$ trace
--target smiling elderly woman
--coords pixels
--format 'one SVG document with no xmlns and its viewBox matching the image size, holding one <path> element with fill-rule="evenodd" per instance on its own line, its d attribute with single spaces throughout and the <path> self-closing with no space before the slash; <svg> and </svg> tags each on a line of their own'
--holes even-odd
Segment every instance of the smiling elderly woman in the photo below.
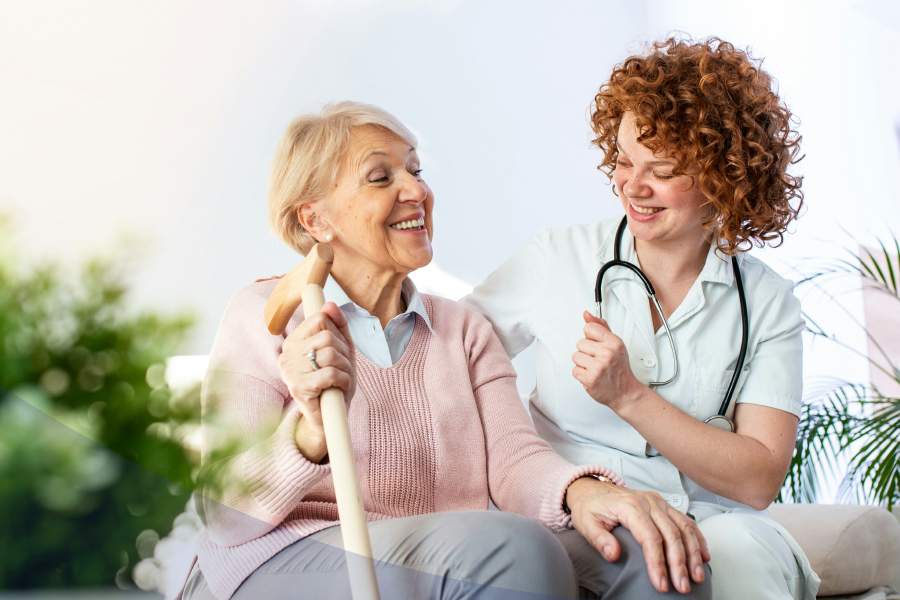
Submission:
<svg viewBox="0 0 900 600">
<path fill-rule="evenodd" d="M 688 568 L 703 582 L 704 541 L 691 520 L 623 487 L 619 476 L 604 466 L 575 466 L 559 457 L 535 432 L 516 392 L 514 371 L 488 321 L 478 313 L 454 302 L 418 293 L 408 275 L 431 261 L 433 194 L 422 178 L 414 136 L 392 116 L 375 107 L 345 102 L 300 117 L 289 126 L 276 153 L 270 187 L 270 217 L 275 232 L 298 253 L 306 253 L 316 241 L 332 243 L 335 258 L 332 275 L 344 294 L 308 320 L 298 311 L 282 336 L 271 336 L 264 327 L 263 308 L 276 282 L 258 282 L 240 291 L 229 304 L 215 342 L 204 388 L 204 473 L 226 473 L 217 489 L 205 488 L 197 503 L 207 527 L 184 592 L 184 598 L 350 598 L 333 487 L 318 402 L 322 390 L 337 385 L 351 401 L 348 415 L 382 598 L 511 598 L 515 589 L 547 596 L 575 596 L 579 585 L 606 598 L 655 596 L 655 587 L 665 590 L 669 576 L 686 593 Z M 226 457 L 212 458 L 212 421 L 229 422 L 238 450 Z M 552 534 L 574 526 L 593 542 L 565 546 Z M 695 597 L 709 597 L 709 583 L 694 586 Z M 573 525 L 565 502 L 580 514 Z M 315 370 L 307 355 L 313 349 L 319 369 Z M 487 511 L 491 499 L 503 512 Z M 567 491 L 578 480 L 577 493 Z"/>
</svg>

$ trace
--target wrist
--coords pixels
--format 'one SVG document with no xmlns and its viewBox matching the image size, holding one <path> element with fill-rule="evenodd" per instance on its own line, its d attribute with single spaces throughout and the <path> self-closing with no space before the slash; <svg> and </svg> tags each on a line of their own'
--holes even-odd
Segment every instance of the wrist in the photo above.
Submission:
<svg viewBox="0 0 900 600">
<path fill-rule="evenodd" d="M 633 385 L 623 394 L 618 399 L 615 405 L 610 407 L 619 417 L 628 422 L 632 415 L 640 413 L 647 400 L 647 393 L 652 393 L 652 389 L 635 379 Z"/>
<path fill-rule="evenodd" d="M 577 479 L 570 484 L 565 493 L 563 503 L 563 511 L 570 515 L 577 509 L 579 504 L 589 495 L 594 494 L 602 489 L 609 492 L 609 488 L 617 488 L 616 484 L 608 477 L 600 475 L 587 475 Z"/>
<path fill-rule="evenodd" d="M 309 461 L 315 464 L 321 464 L 327 455 L 327 448 L 324 437 L 324 432 L 312 431 L 308 425 L 309 420 L 301 416 L 296 427 L 294 435 L 294 440 L 299 452 Z"/>
</svg>

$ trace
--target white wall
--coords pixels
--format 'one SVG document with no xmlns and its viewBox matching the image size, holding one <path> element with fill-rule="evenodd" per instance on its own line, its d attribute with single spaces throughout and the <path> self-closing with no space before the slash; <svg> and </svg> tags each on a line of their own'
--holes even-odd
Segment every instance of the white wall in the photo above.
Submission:
<svg viewBox="0 0 900 600">
<path fill-rule="evenodd" d="M 616 210 L 588 142 L 585 112 L 599 81 L 642 27 L 644 15 L 624 7 L 632 3 L 568 3 L 563 10 L 548 3 L 307 3 L 298 8 L 295 3 L 162 3 L 134 10 L 112 1 L 87 4 L 6 3 L 0 18 L 6 25 L 0 48 L 0 87 L 11 92 L 0 95 L 0 198 L 15 206 L 23 226 L 22 246 L 34 253 L 67 256 L 102 247 L 121 232 L 151 240 L 150 261 L 138 275 L 141 303 L 195 306 L 203 318 L 192 352 L 207 350 L 227 299 L 245 283 L 289 269 L 298 259 L 267 232 L 264 202 L 268 164 L 277 136 L 292 115 L 327 101 L 348 98 L 377 103 L 396 113 L 421 136 L 426 176 L 436 194 L 436 263 L 463 280 L 478 282 L 543 224 L 561 224 L 613 214 Z"/>
<path fill-rule="evenodd" d="M 214 2 L 82 0 L 78 3 L 4 0 L 0 8 L 0 205 L 15 209 L 20 225 L 19 245 L 25 255 L 71 258 L 109 247 L 117 236 L 147 241 L 147 259 L 136 275 L 136 305 L 195 308 L 201 324 L 187 352 L 207 353 L 225 303 L 236 290 L 259 277 L 285 272 L 299 260 L 267 231 L 264 208 L 266 176 L 272 149 L 283 126 L 299 111 L 344 98 L 376 103 L 395 113 L 420 135 L 425 174 L 436 195 L 436 264 L 459 280 L 477 283 L 543 225 L 592 220 L 619 212 L 604 176 L 594 169 L 600 155 L 588 145 L 587 107 L 612 66 L 646 41 L 678 29 L 696 36 L 716 34 L 741 46 L 750 46 L 780 83 L 781 93 L 801 120 L 807 208 L 783 247 L 761 255 L 789 277 L 807 256 L 834 255 L 832 239 L 845 239 L 839 224 L 860 237 L 900 230 L 900 203 L 895 189 L 900 165 L 900 5 L 889 0 L 731 3 L 705 0 L 424 2 L 419 0 L 314 2 L 227 0 Z M 825 374 L 865 380 L 866 363 L 817 344 L 809 347 L 805 370 L 811 381 Z M 865 350 L 864 338 L 820 301 L 809 299 L 806 304 L 857 347 Z M 863 315 L 858 291 L 843 296 L 854 314 Z M 516 363 L 528 379 L 531 355 Z"/>
</svg>

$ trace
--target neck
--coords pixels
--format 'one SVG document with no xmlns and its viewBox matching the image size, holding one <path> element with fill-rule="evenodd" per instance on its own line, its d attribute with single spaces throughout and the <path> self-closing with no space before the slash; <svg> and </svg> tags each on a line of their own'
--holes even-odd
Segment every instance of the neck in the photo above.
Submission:
<svg viewBox="0 0 900 600">
<path fill-rule="evenodd" d="M 383 328 L 395 317 L 407 309 L 401 295 L 402 284 L 409 273 L 386 269 L 375 268 L 371 265 L 358 266 L 360 261 L 343 260 L 336 255 L 331 275 L 355 304 L 366 310 L 369 314 L 378 318 Z"/>
<path fill-rule="evenodd" d="M 673 241 L 664 243 L 651 242 L 635 239 L 635 249 L 642 269 L 655 286 L 664 288 L 677 282 L 689 281 L 692 283 L 699 275 L 705 264 L 710 244 L 704 237 L 698 239 Z M 657 282 L 662 285 L 657 286 Z"/>
</svg>

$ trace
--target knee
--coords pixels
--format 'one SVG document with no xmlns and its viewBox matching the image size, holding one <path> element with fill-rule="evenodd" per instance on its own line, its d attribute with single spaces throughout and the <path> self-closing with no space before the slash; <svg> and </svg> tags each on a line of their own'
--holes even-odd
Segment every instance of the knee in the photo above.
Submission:
<svg viewBox="0 0 900 600">
<path fill-rule="evenodd" d="M 506 555 L 517 558 L 516 562 L 543 561 L 569 562 L 564 548 L 552 533 L 541 524 L 526 517 L 511 513 L 489 511 L 473 525 L 467 538 L 472 547 L 483 549 L 487 555 L 501 548 Z"/>
<path fill-rule="evenodd" d="M 620 526 L 611 531 L 619 543 L 621 550 L 619 562 L 623 562 L 619 578 L 630 578 L 635 580 L 630 594 L 634 597 L 654 598 L 664 596 L 655 589 L 650 581 L 647 564 L 642 547 L 628 529 Z M 677 594 L 681 598 L 687 598 L 701 600 L 708 600 L 712 598 L 711 570 L 709 564 L 704 563 L 704 579 L 702 583 L 691 582 L 691 591 L 687 594 Z M 642 590 L 635 595 L 634 589 Z"/>
<path fill-rule="evenodd" d="M 759 544 L 758 540 L 752 535 L 751 523 L 747 523 L 746 519 L 753 518 L 737 514 L 720 514 L 700 522 L 699 527 L 706 541 L 714 563 L 726 557 L 733 557 L 738 558 L 756 555 Z"/>
<path fill-rule="evenodd" d="M 700 530 L 706 538 L 710 550 L 716 595 L 723 597 L 790 597 L 797 578 L 800 574 L 798 565 L 789 546 L 776 530 L 763 520 L 751 515 L 728 513 L 708 518 L 700 523 Z"/>
</svg>

